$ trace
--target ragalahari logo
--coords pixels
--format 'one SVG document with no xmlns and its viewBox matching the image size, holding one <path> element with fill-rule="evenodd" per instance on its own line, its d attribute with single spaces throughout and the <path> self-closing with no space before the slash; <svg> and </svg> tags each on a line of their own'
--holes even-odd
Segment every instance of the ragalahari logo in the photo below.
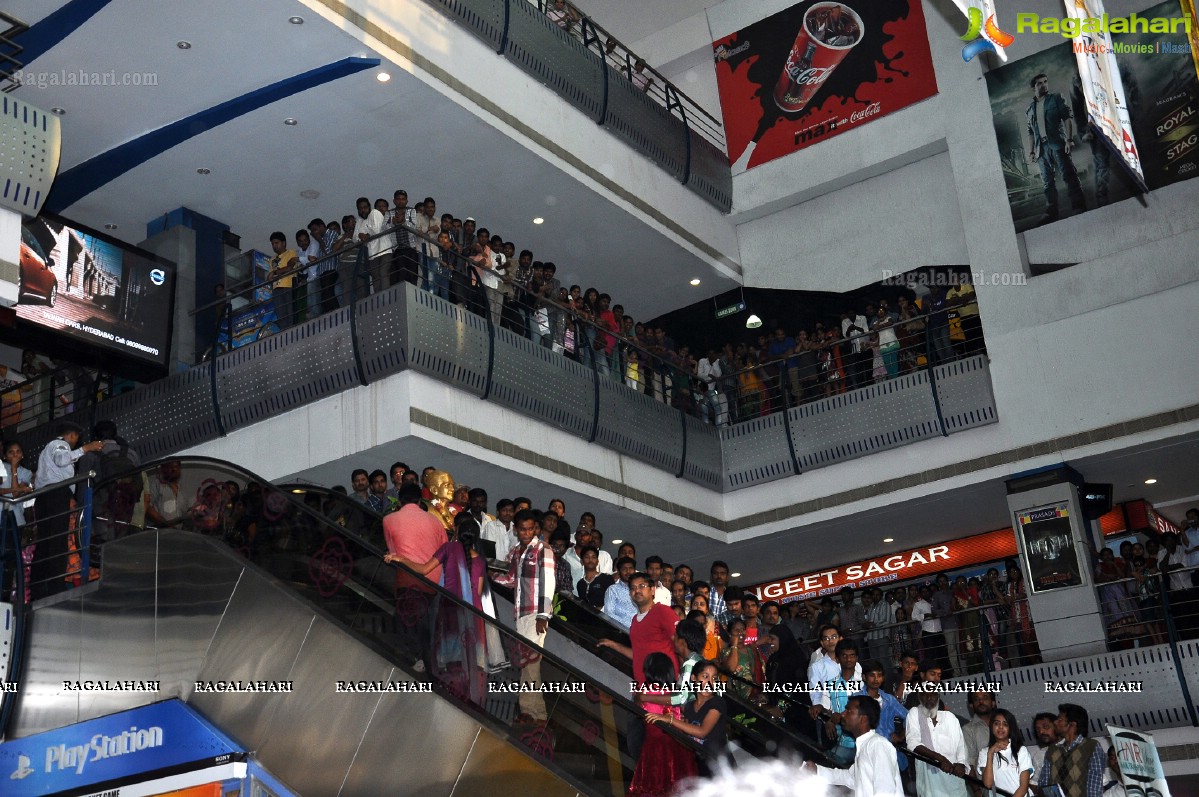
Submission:
<svg viewBox="0 0 1199 797">
<path fill-rule="evenodd" d="M 1000 29 L 996 21 L 996 12 L 993 0 L 953 0 L 967 18 L 968 22 L 968 30 L 960 38 L 967 43 L 962 50 L 963 61 L 969 62 L 977 55 L 984 52 L 993 52 L 1005 63 L 1007 58 L 1004 48 L 1014 42 L 1014 37 Z"/>
</svg>

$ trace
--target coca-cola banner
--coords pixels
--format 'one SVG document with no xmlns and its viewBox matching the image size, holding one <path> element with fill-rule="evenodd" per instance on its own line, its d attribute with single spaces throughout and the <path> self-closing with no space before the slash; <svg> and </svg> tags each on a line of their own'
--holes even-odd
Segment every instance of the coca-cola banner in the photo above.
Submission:
<svg viewBox="0 0 1199 797">
<path fill-rule="evenodd" d="M 937 90 L 920 0 L 850 0 L 844 3 L 825 0 L 808 0 L 761 20 L 736 33 L 714 42 L 714 56 L 729 157 L 735 173 L 766 163 L 934 95 Z"/>
</svg>

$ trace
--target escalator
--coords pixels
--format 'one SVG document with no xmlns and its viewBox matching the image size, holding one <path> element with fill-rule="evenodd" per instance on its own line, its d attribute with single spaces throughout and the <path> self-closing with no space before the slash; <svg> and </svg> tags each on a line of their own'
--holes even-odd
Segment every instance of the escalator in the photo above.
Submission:
<svg viewBox="0 0 1199 797">
<path fill-rule="evenodd" d="M 752 684 L 726 672 L 727 690 L 724 696 L 730 707 L 729 734 L 736 748 L 751 757 L 767 757 L 783 754 L 791 754 L 833 765 L 816 741 L 816 724 L 808 715 L 809 702 L 806 693 L 791 695 L 776 693 L 766 696 Z M 576 598 L 559 595 L 545 645 L 549 651 L 618 693 L 625 693 L 632 678 L 631 662 L 619 653 L 596 645 L 600 639 L 611 639 L 625 646 L 630 644 L 627 633 L 617 628 L 600 613 Z M 314 484 L 278 484 L 279 489 L 303 496 L 312 506 L 324 506 L 328 513 L 382 546 L 381 516 L 344 494 Z M 501 587 L 495 589 L 500 622 L 511 628 L 511 592 Z"/>
<path fill-rule="evenodd" d="M 433 587 L 427 605 L 416 607 L 394 598 L 395 566 L 384 564 L 378 517 L 349 502 L 280 489 L 229 463 L 203 458 L 179 458 L 146 466 L 126 482 L 151 499 L 130 506 L 109 483 L 96 487 L 93 561 L 100 561 L 100 579 L 39 604 L 28 619 L 31 629 L 9 739 L 178 696 L 241 744 L 297 793 L 314 795 L 453 794 L 623 795 L 634 766 L 624 751 L 624 728 L 641 717 L 627 697 L 549 651 L 537 649 L 448 593 Z M 542 678 L 562 690 L 543 694 L 548 720 L 544 727 L 516 724 L 519 696 L 509 689 L 520 673 L 508 663 L 541 656 Z M 150 684 L 154 689 L 78 690 L 67 683 Z M 434 634 L 416 633 L 422 617 L 431 618 Z M 680 735 L 679 742 L 698 752 L 697 745 Z"/>
</svg>

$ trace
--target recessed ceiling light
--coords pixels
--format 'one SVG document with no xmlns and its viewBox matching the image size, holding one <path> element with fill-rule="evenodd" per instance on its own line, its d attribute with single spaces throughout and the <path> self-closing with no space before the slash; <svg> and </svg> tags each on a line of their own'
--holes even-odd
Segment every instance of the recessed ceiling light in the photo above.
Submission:
<svg viewBox="0 0 1199 797">
<path fill-rule="evenodd" d="M 533 223 L 536 225 L 540 225 L 544 223 L 544 218 L 540 217 L 537 217 L 533 219 Z"/>
<path fill-rule="evenodd" d="M 63 107 L 51 107 L 51 113 L 57 116 L 61 116 L 65 115 L 66 111 Z"/>
<path fill-rule="evenodd" d="M 304 494 L 306 490 L 299 488 L 294 488 L 292 491 L 293 494 Z"/>
<path fill-rule="evenodd" d="M 300 25 L 305 23 L 303 17 L 297 16 L 292 16 L 288 18 L 289 23 L 296 25 Z"/>
<path fill-rule="evenodd" d="M 888 537 L 889 538 L 884 538 L 883 541 L 885 543 L 890 543 L 894 542 L 894 538 Z"/>
<path fill-rule="evenodd" d="M 1150 478 L 1145 480 L 1144 484 L 1148 485 L 1152 485 L 1157 483 L 1157 479 L 1155 478 Z"/>
<path fill-rule="evenodd" d="M 118 228 L 118 225 L 114 223 L 107 223 L 103 225 L 106 230 L 114 230 Z"/>
<path fill-rule="evenodd" d="M 690 280 L 690 285 L 695 286 L 697 286 L 701 284 L 701 280 L 698 278 L 694 278 Z"/>
<path fill-rule="evenodd" d="M 201 167 L 196 170 L 197 174 L 203 175 L 207 175 L 211 173 L 211 171 L 209 168 Z"/>
<path fill-rule="evenodd" d="M 185 40 L 181 40 L 176 43 L 177 48 L 181 50 L 188 50 L 192 48 L 192 43 Z"/>
<path fill-rule="evenodd" d="M 736 578 L 741 576 L 741 572 L 737 572 L 735 573 L 731 573 L 730 576 L 732 578 Z"/>
<path fill-rule="evenodd" d="M 307 199 L 315 199 L 319 198 L 320 194 L 319 190 L 311 189 L 307 189 L 300 192 L 300 197 Z"/>
<path fill-rule="evenodd" d="M 298 120 L 292 117 L 288 117 L 283 120 L 283 123 L 288 126 L 294 126 L 298 125 Z"/>
<path fill-rule="evenodd" d="M 389 81 L 391 78 L 390 74 L 386 72 L 380 72 L 376 74 L 376 79 L 380 82 L 384 83 Z"/>
<path fill-rule="evenodd" d="M 615 539 L 611 541 L 613 545 L 617 545 L 618 546 L 622 544 L 623 540 L 619 539 Z"/>
</svg>

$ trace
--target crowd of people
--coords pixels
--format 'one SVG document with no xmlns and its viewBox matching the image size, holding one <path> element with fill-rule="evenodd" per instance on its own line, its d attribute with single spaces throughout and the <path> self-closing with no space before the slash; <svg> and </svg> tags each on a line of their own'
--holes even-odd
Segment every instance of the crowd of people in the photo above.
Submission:
<svg viewBox="0 0 1199 797">
<path fill-rule="evenodd" d="M 492 517 L 485 490 L 457 485 L 442 471 L 396 463 L 390 473 L 355 471 L 349 496 L 384 513 L 390 559 L 425 573 L 469 560 L 476 593 L 486 591 L 486 569 L 477 548 L 506 565 L 494 581 L 513 589 L 517 632 L 544 647 L 556 603 L 568 596 L 604 615 L 629 640 L 603 639 L 598 644 L 628 658 L 635 685 L 630 696 L 645 711 L 643 721 L 626 726 L 626 749 L 637 763 L 629 795 L 667 794 L 683 779 L 716 771 L 729 761 L 728 731 L 735 709 L 725 696 L 751 702 L 779 722 L 811 737 L 841 769 L 818 768 L 819 775 L 863 794 L 968 795 L 968 781 L 1026 796 L 1030 785 L 1058 783 L 1070 797 L 1120 794 L 1120 774 L 1096 740 L 1087 739 L 1089 722 L 1084 708 L 1069 703 L 1030 719 L 1038 745 L 1025 747 L 1018 719 L 998 706 L 998 695 L 982 689 L 969 695 L 969 718 L 950 713 L 937 686 L 950 673 L 976 672 L 982 651 L 971 615 L 990 628 L 994 667 L 1039 661 L 1017 562 L 1006 561 L 1006 582 L 994 567 L 980 580 L 951 581 L 946 575 L 914 588 L 888 590 L 840 591 L 840 601 L 765 603 L 729 582 L 728 564 L 713 561 L 703 582 L 690 565 L 639 555 L 633 543 L 621 542 L 615 557 L 607 556 L 594 513 L 583 512 L 572 526 L 560 498 L 539 511 L 527 497 L 498 500 Z M 548 721 L 543 695 L 522 691 L 517 725 L 540 726 Z M 519 662 L 522 684 L 541 682 L 540 661 L 533 657 Z M 699 757 L 667 730 L 701 742 Z M 876 632 L 903 627 L 908 616 L 918 626 L 896 636 Z"/>
<path fill-rule="evenodd" d="M 683 778 L 714 771 L 730 761 L 728 732 L 739 703 L 751 703 L 766 716 L 811 738 L 840 769 L 819 769 L 821 776 L 865 794 L 892 793 L 893 784 L 920 795 L 966 795 L 964 775 L 1022 796 L 1031 784 L 1059 783 L 1070 797 L 1096 797 L 1120 785 L 1105 751 L 1089 738 L 1086 710 L 1068 703 L 1032 719 L 1037 746 L 1022 747 L 1018 721 L 985 689 L 969 695 L 969 719 L 950 714 L 937 687 L 944 677 L 1038 661 L 1020 567 L 1013 559 L 1005 563 L 1006 581 L 994 567 L 979 580 L 938 578 L 912 588 L 840 590 L 838 600 L 766 602 L 731 583 L 726 562 L 711 562 L 702 581 L 690 565 L 639 553 L 630 541 L 608 556 L 595 514 L 583 511 L 572 525 L 564 501 L 554 498 L 540 511 L 527 496 L 491 502 L 485 489 L 456 484 L 448 473 L 430 466 L 418 471 L 399 461 L 387 471 L 354 470 L 344 501 L 380 513 L 387 560 L 407 566 L 395 574 L 396 600 L 413 615 L 414 668 L 455 683 L 466 698 L 484 704 L 486 676 L 515 666 L 523 684 L 543 684 L 540 656 L 502 644 L 492 627 L 454 610 L 428 618 L 419 607 L 437 582 L 484 614 L 495 615 L 491 583 L 511 589 L 516 633 L 543 648 L 558 601 L 570 599 L 597 612 L 621 632 L 598 644 L 628 658 L 634 685 L 630 695 L 645 715 L 625 727 L 627 751 L 637 763 L 629 794 L 663 794 Z M 183 528 L 223 537 L 252 556 L 261 551 L 307 551 L 321 535 L 316 521 L 307 530 L 285 494 L 269 486 L 211 477 L 185 489 L 180 461 L 167 460 L 147 472 L 110 422 L 101 422 L 85 444 L 82 429 L 66 422 L 40 455 L 36 473 L 25 466 L 19 444 L 5 445 L 0 494 L 16 499 L 36 488 L 63 485 L 29 506 L 5 503 L 6 521 L 38 527 L 31 575 L 36 598 L 63 589 L 61 559 L 69 554 L 71 480 L 78 466 L 126 474 L 103 482 L 96 495 L 96 535 L 111 540 L 140 527 Z M 1186 531 L 1160 548 L 1136 541 L 1120 551 L 1120 563 L 1165 552 L 1166 578 L 1179 557 L 1199 553 L 1199 510 L 1189 510 Z M 543 693 L 521 691 L 516 726 L 544 727 L 548 718 Z M 344 511 L 313 494 L 304 499 L 316 512 L 343 512 L 335 521 L 346 527 Z M 1112 556 L 1100 553 L 1099 573 L 1119 572 Z M 698 756 L 678 735 L 700 741 Z M 57 559 L 60 570 L 46 574 L 38 570 Z M 488 560 L 501 563 L 501 572 L 488 575 Z"/>
<path fill-rule="evenodd" d="M 838 394 L 983 351 L 982 331 L 969 274 L 952 280 L 948 291 L 938 280 L 897 296 L 894 308 L 885 297 L 842 308 L 839 317 L 776 328 L 747 340 L 699 351 L 676 339 L 661 323 L 636 321 L 612 296 L 596 288 L 562 284 L 555 262 L 534 260 L 534 253 L 478 224 L 474 218 L 437 213 L 437 201 L 430 196 L 410 207 L 406 190 L 396 190 L 392 200 L 358 198 L 355 213 L 344 215 L 341 221 L 314 219 L 290 240 L 283 231 L 272 233 L 268 277 L 276 323 L 281 329 L 343 306 L 352 297 L 408 282 L 570 359 L 592 365 L 602 374 L 712 424 L 725 425 Z M 222 284 L 216 296 L 237 311 L 247 302 L 243 296 L 228 299 Z M 367 249 L 365 273 L 356 274 L 359 246 Z"/>
</svg>

